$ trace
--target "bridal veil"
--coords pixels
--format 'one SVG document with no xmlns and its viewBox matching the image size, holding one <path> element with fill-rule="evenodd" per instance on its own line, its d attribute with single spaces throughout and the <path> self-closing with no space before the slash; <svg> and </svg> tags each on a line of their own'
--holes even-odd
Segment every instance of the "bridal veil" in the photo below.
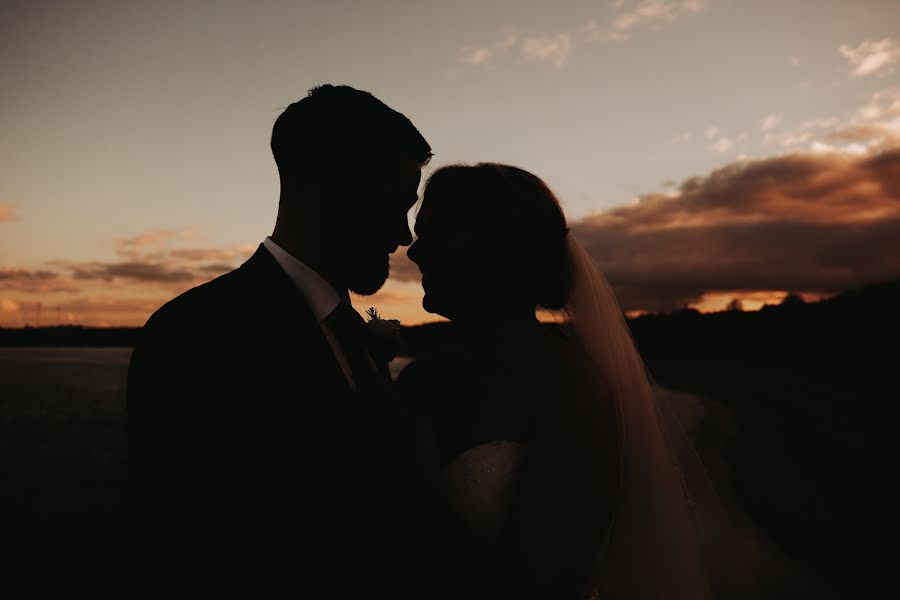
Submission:
<svg viewBox="0 0 900 600">
<path fill-rule="evenodd" d="M 578 241 L 569 233 L 566 240 L 573 285 L 565 311 L 570 328 L 611 388 L 621 422 L 621 493 L 609 542 L 598 562 L 595 583 L 602 598 L 642 600 L 696 600 L 710 598 L 757 598 L 745 545 L 678 420 L 657 395 L 611 287 Z"/>
</svg>

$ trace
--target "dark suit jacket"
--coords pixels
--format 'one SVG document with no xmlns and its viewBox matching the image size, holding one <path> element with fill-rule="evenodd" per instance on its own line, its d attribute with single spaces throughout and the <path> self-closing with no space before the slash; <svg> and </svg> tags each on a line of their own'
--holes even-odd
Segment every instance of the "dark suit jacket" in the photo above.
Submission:
<svg viewBox="0 0 900 600">
<path fill-rule="evenodd" d="M 405 429 L 382 401 L 352 393 L 317 322 L 296 288 L 266 249 L 262 246 L 238 269 L 187 292 L 164 305 L 148 321 L 131 359 L 127 396 L 130 446 L 128 551 L 134 594 L 204 596 L 224 594 L 263 597 L 286 594 L 302 598 L 423 598 L 452 593 L 442 573 L 447 565 L 440 529 L 444 515 L 418 479 L 404 447 Z"/>
</svg>

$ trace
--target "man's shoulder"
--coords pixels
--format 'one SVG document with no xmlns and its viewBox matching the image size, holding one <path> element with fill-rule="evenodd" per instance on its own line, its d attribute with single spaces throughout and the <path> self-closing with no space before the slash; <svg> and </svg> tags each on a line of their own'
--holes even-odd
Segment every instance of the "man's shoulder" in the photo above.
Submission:
<svg viewBox="0 0 900 600">
<path fill-rule="evenodd" d="M 261 331 L 273 330 L 301 305 L 290 282 L 272 258 L 261 247 L 252 257 L 239 267 L 212 280 L 192 288 L 169 300 L 153 313 L 144 325 L 141 337 L 144 341 L 164 341 L 173 337 L 182 340 L 194 337 L 213 343 L 220 339 L 233 340 L 258 337 Z"/>
<path fill-rule="evenodd" d="M 241 276 L 239 268 L 230 272 L 190 289 L 169 300 L 153 313 L 144 326 L 145 329 L 165 328 L 171 325 L 187 322 L 199 324 L 211 320 L 245 296 L 240 283 Z"/>
</svg>

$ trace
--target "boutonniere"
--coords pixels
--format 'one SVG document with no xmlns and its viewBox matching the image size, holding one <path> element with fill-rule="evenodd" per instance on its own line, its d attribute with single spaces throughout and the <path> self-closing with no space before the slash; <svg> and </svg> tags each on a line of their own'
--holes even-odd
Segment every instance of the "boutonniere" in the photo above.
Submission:
<svg viewBox="0 0 900 600">
<path fill-rule="evenodd" d="M 376 308 L 370 307 L 365 311 L 369 321 L 366 324 L 369 340 L 369 349 L 374 359 L 387 364 L 397 356 L 401 346 L 401 325 L 399 320 L 381 318 Z"/>
</svg>

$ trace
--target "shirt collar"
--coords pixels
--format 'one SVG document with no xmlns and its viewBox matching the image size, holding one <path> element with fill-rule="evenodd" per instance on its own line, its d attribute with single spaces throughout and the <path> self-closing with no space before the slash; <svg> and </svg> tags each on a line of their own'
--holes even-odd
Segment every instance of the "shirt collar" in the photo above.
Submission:
<svg viewBox="0 0 900 600">
<path fill-rule="evenodd" d="M 266 248 L 272 255 L 294 284 L 309 306 L 317 320 L 322 321 L 336 308 L 341 299 L 340 294 L 323 278 L 317 273 L 278 245 L 271 237 L 267 236 L 263 243 Z"/>
</svg>

